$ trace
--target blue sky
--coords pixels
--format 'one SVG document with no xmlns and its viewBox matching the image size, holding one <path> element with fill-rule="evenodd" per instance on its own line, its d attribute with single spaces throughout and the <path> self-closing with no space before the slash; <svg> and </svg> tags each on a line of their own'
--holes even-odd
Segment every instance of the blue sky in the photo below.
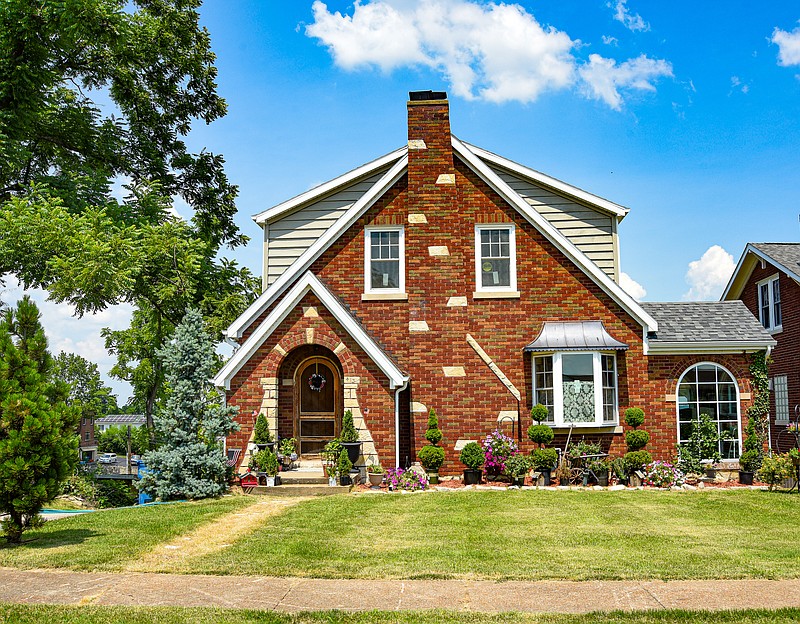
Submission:
<svg viewBox="0 0 800 624">
<path fill-rule="evenodd" d="M 260 231 L 250 216 L 406 143 L 406 99 L 409 90 L 431 89 L 448 91 L 453 133 L 466 140 L 632 209 L 620 226 L 621 262 L 631 294 L 649 301 L 717 298 L 747 241 L 796 241 L 800 232 L 800 7 L 795 2 L 722 3 L 592 0 L 506 4 L 461 0 L 363 0 L 359 3 L 302 1 L 282 2 L 209 0 L 201 9 L 202 23 L 209 29 L 219 71 L 219 92 L 228 102 L 228 116 L 209 126 L 197 126 L 187 140 L 191 147 L 225 154 L 228 176 L 240 187 L 238 225 L 253 240 L 232 255 L 260 275 Z M 130 311 L 122 307 L 95 318 L 69 319 L 69 310 L 52 307 L 43 311 L 53 350 L 74 350 L 108 368 L 112 360 L 103 354 L 99 328 L 124 324 Z"/>
</svg>

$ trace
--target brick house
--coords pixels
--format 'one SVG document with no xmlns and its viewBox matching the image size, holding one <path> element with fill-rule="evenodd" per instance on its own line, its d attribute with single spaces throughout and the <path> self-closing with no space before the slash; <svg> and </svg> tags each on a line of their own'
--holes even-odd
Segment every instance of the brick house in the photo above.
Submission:
<svg viewBox="0 0 800 624">
<path fill-rule="evenodd" d="M 532 404 L 545 403 L 558 445 L 563 445 L 568 432 L 598 441 L 613 454 L 625 452 L 621 415 L 628 406 L 643 407 L 651 440 L 648 450 L 661 457 L 670 457 L 694 414 L 708 412 L 731 437 L 722 452 L 727 459 L 739 458 L 742 418 L 750 402 L 749 353 L 770 348 L 775 342 L 740 302 L 639 304 L 620 287 L 617 227 L 629 209 L 457 139 L 450 131 L 449 108 L 445 93 L 417 92 L 409 94 L 407 146 L 254 216 L 264 233 L 263 293 L 228 329 L 227 336 L 238 348 L 214 380 L 226 393 L 228 403 L 239 407 L 241 430 L 228 438 L 228 448 L 247 449 L 256 414 L 265 413 L 275 434 L 298 437 L 301 454 L 315 454 L 339 429 L 343 410 L 351 409 L 363 443 L 361 465 L 379 460 L 385 466 L 408 465 L 423 444 L 429 407 L 438 413 L 447 457 L 443 472 L 459 472 L 458 451 L 467 440 L 478 440 L 499 426 L 530 448 L 525 436 Z"/>
<path fill-rule="evenodd" d="M 748 243 L 722 296 L 722 300 L 741 300 L 778 343 L 771 354 L 773 361 L 769 368 L 771 393 L 770 400 L 770 447 L 783 453 L 795 446 L 796 439 L 785 431 L 790 421 L 797 421 L 800 410 L 800 243 Z"/>
</svg>

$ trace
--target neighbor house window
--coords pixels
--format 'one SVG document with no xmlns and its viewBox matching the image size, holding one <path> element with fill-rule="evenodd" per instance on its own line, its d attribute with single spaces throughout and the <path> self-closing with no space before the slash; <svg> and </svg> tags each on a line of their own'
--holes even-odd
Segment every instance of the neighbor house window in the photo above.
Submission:
<svg viewBox="0 0 800 624">
<path fill-rule="evenodd" d="M 677 392 L 678 443 L 688 442 L 694 425 L 705 415 L 715 424 L 719 438 L 718 447 L 722 459 L 737 459 L 740 454 L 741 443 L 738 387 L 734 378 L 725 368 L 713 363 L 702 363 L 690 367 L 679 380 Z"/>
<path fill-rule="evenodd" d="M 476 225 L 476 288 L 478 292 L 505 291 L 509 292 L 517 290 L 515 241 L 515 229 L 513 224 L 496 224 L 492 225 Z"/>
<path fill-rule="evenodd" d="M 757 283 L 758 293 L 759 316 L 763 326 L 769 330 L 780 330 L 782 327 L 782 317 L 779 282 L 778 275 Z"/>
<path fill-rule="evenodd" d="M 775 404 L 775 423 L 789 423 L 789 410 L 788 381 L 786 375 L 775 376 L 772 380 L 772 388 Z"/>
<path fill-rule="evenodd" d="M 549 408 L 549 422 L 557 426 L 567 426 L 572 423 L 578 426 L 592 426 L 615 425 L 618 421 L 616 359 L 615 355 L 597 352 L 558 352 L 547 355 L 535 355 L 533 359 L 534 399 Z"/>
<path fill-rule="evenodd" d="M 365 293 L 400 293 L 405 292 L 405 273 L 404 232 L 402 227 L 372 227 L 366 228 L 365 253 Z"/>
</svg>

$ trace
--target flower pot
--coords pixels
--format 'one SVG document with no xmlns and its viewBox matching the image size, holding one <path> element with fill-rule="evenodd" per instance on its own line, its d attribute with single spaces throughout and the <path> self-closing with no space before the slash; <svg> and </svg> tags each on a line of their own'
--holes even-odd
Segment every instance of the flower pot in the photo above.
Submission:
<svg viewBox="0 0 800 624">
<path fill-rule="evenodd" d="M 361 447 L 362 443 L 359 441 L 355 442 L 341 442 L 342 447 L 347 451 L 348 458 L 353 465 L 357 465 L 356 464 L 361 454 Z"/>
<path fill-rule="evenodd" d="M 328 476 L 328 484 L 330 487 L 334 487 L 337 485 L 336 478 L 335 476 Z"/>
<path fill-rule="evenodd" d="M 482 470 L 465 469 L 463 473 L 463 477 L 464 485 L 475 485 L 480 484 L 482 476 Z"/>
<path fill-rule="evenodd" d="M 743 485 L 752 485 L 753 483 L 754 472 L 750 471 L 746 471 L 740 470 L 738 474 L 739 474 L 739 482 Z"/>
<path fill-rule="evenodd" d="M 382 483 L 384 475 L 383 473 L 375 473 L 369 472 L 368 477 L 370 485 L 374 487 L 379 487 Z"/>
<path fill-rule="evenodd" d="M 537 469 L 540 473 L 542 478 L 542 482 L 545 487 L 551 485 L 551 468 L 545 468 L 543 469 Z"/>
<path fill-rule="evenodd" d="M 439 473 L 437 472 L 427 472 L 427 474 L 428 480 L 430 484 L 438 484 L 439 482 Z"/>
<path fill-rule="evenodd" d="M 523 476 L 519 476 L 521 477 L 512 477 L 512 485 L 515 486 L 522 487 L 524 484 L 525 477 Z"/>
<path fill-rule="evenodd" d="M 274 487 L 276 484 L 276 477 L 274 476 L 269 476 L 269 474 L 266 478 L 266 486 L 269 487 Z"/>
<path fill-rule="evenodd" d="M 563 487 L 569 486 L 569 479 L 567 478 L 563 478 L 563 477 L 559 479 L 559 485 Z"/>
<path fill-rule="evenodd" d="M 349 474 L 344 474 L 339 477 L 339 479 L 340 485 L 344 486 L 348 486 L 352 485 L 352 482 Z"/>
<path fill-rule="evenodd" d="M 597 473 L 597 485 L 605 487 L 609 485 L 609 479 L 608 472 L 602 471 L 604 472 Z"/>
</svg>

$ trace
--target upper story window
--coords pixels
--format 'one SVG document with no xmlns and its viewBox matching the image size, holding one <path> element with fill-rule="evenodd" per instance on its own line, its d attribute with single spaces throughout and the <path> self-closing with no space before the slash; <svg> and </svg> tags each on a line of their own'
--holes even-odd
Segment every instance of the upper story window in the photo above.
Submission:
<svg viewBox="0 0 800 624">
<path fill-rule="evenodd" d="M 402 226 L 374 226 L 365 229 L 365 292 L 378 294 L 383 293 L 405 293 L 405 271 L 404 230 Z"/>
<path fill-rule="evenodd" d="M 476 251 L 475 255 L 476 269 L 476 289 L 478 293 L 489 293 L 493 292 L 506 293 L 517 292 L 515 234 L 515 228 L 513 224 L 476 225 Z"/>
<path fill-rule="evenodd" d="M 599 352 L 558 352 L 547 355 L 537 355 L 533 356 L 534 402 L 544 404 L 549 410 L 549 422 L 557 426 L 603 426 L 616 425 L 618 421 L 618 411 L 616 355 Z"/>
<path fill-rule="evenodd" d="M 767 330 L 776 331 L 782 329 L 782 318 L 779 279 L 777 275 L 757 283 L 758 295 L 759 317 L 762 324 Z"/>
</svg>

